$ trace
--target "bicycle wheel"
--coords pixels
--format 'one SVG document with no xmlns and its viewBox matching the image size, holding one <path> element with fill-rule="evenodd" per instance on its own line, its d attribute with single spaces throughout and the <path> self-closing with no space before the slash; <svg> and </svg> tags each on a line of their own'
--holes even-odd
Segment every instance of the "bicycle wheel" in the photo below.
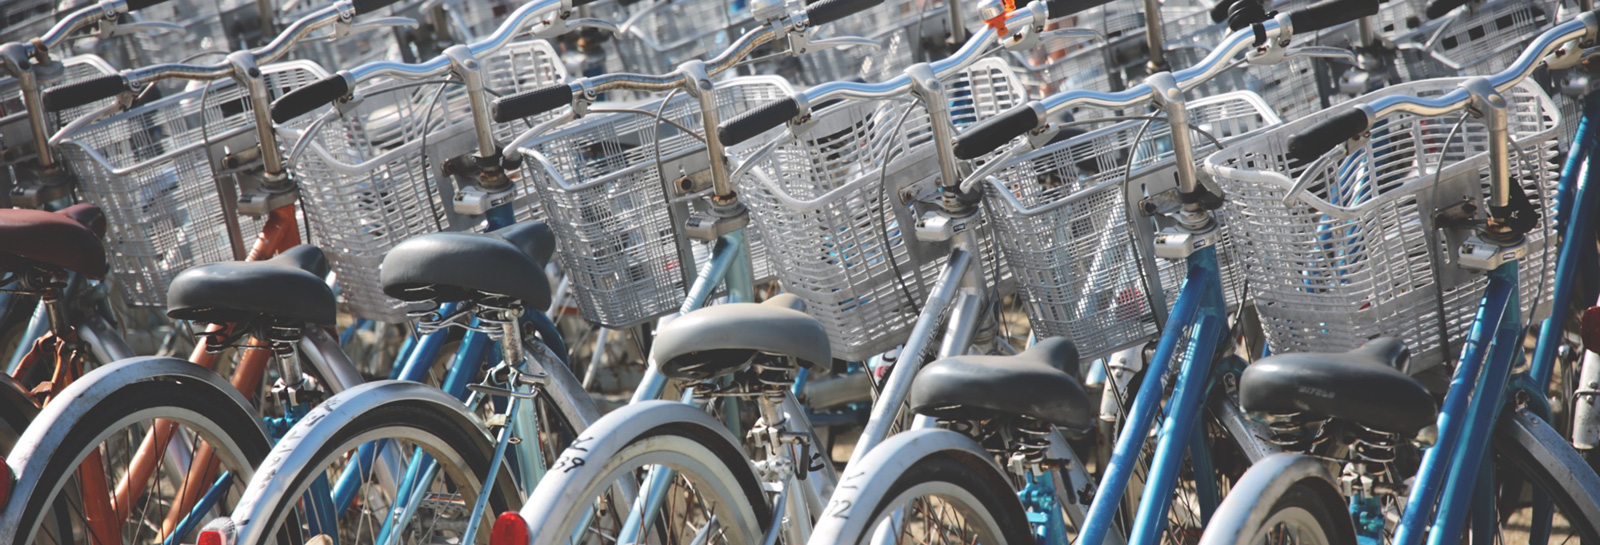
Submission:
<svg viewBox="0 0 1600 545">
<path fill-rule="evenodd" d="M 1199 541 L 1200 545 L 1271 544 L 1328 545 L 1356 542 L 1355 533 L 1344 504 L 1323 461 L 1299 454 L 1281 453 L 1269 456 L 1259 461 L 1238 481 L 1219 507 Z"/>
<path fill-rule="evenodd" d="M 1559 517 L 1553 536 L 1563 534 L 1579 536 L 1583 543 L 1600 543 L 1600 478 L 1595 472 L 1558 432 L 1537 416 L 1523 409 L 1503 414 L 1491 444 L 1497 465 L 1497 484 L 1501 487 L 1499 520 L 1504 531 L 1507 522 L 1531 510 L 1523 499 L 1530 497 L 1522 486 L 1536 487 L 1549 496 Z M 1552 537 L 1552 542 L 1563 541 L 1558 537 Z"/>
<path fill-rule="evenodd" d="M 269 444 L 260 420 L 242 396 L 219 376 L 180 359 L 158 357 L 142 357 L 118 361 L 87 374 L 62 391 L 29 425 L 7 458 L 18 480 L 0 515 L 0 543 L 156 543 L 179 528 L 190 504 L 177 499 L 211 491 L 224 503 L 233 498 L 268 451 Z M 133 455 L 143 441 L 158 435 L 155 430 L 170 430 L 171 445 L 184 453 L 211 450 L 218 465 L 211 468 L 174 467 L 167 455 L 143 464 Z M 192 526 L 179 539 L 193 541 Z M 225 472 L 233 477 L 230 482 L 219 478 Z"/>
<path fill-rule="evenodd" d="M 629 489 L 645 475 L 670 469 L 672 478 L 660 487 L 661 508 L 652 516 L 638 516 L 636 528 L 640 537 L 655 535 L 661 543 L 758 543 L 774 517 L 749 461 L 726 427 L 705 412 L 690 405 L 665 401 L 652 401 L 630 405 L 604 416 L 573 442 L 530 496 L 520 515 L 532 543 L 545 544 L 567 543 L 598 544 L 618 542 L 618 534 L 626 527 L 631 505 Z M 496 528 L 496 533 L 508 532 L 508 528 Z"/>
<path fill-rule="evenodd" d="M 381 381 L 358 386 L 330 398 L 310 411 L 276 446 L 245 491 L 237 509 L 228 517 L 239 545 L 265 544 L 276 534 L 287 533 L 293 543 L 336 532 L 338 543 L 374 543 L 381 532 L 398 533 L 398 543 L 430 543 L 462 538 L 470 523 L 470 511 L 485 489 L 494 448 L 483 423 L 455 399 L 434 387 L 406 381 Z M 515 506 L 520 496 L 509 469 L 502 467 L 489 491 L 487 517 Z M 384 443 L 377 458 L 359 458 L 362 445 Z M 489 532 L 480 531 L 475 541 L 486 544 Z M 388 520 L 399 513 L 410 513 L 408 518 Z"/>
<path fill-rule="evenodd" d="M 982 447 L 965 435 L 944 429 L 918 429 L 897 434 L 873 450 L 845 475 L 821 516 L 809 544 L 868 543 L 877 541 L 876 537 L 892 537 L 894 543 L 937 544 L 1025 544 L 1034 542 L 1026 515 L 1005 475 Z"/>
</svg>

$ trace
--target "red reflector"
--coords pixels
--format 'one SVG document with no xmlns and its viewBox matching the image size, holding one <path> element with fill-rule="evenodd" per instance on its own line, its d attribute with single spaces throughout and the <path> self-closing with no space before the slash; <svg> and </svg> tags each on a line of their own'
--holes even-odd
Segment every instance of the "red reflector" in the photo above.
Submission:
<svg viewBox="0 0 1600 545">
<path fill-rule="evenodd" d="M 499 515 L 494 522 L 490 536 L 490 545 L 526 545 L 530 543 L 528 525 L 518 512 L 508 511 Z"/>
<path fill-rule="evenodd" d="M 222 532 L 218 530 L 204 530 L 199 535 L 197 545 L 224 545 L 224 540 Z"/>
<path fill-rule="evenodd" d="M 1600 307 L 1590 307 L 1583 312 L 1580 322 L 1582 336 L 1585 348 L 1589 351 L 1600 352 Z"/>
<path fill-rule="evenodd" d="M 0 457 L 0 507 L 4 507 L 7 503 L 11 489 L 14 483 L 14 476 L 11 470 L 5 461 L 3 457 Z"/>
</svg>

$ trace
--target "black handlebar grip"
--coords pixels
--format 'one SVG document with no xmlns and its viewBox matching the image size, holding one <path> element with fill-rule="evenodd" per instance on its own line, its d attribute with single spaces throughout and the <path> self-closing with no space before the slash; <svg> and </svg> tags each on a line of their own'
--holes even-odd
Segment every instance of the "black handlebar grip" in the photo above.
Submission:
<svg viewBox="0 0 1600 545">
<path fill-rule="evenodd" d="M 598 0 L 571 0 L 572 7 L 580 7 L 597 1 Z"/>
<path fill-rule="evenodd" d="M 567 84 L 556 84 L 497 99 L 491 105 L 491 116 L 496 123 L 504 123 L 550 111 L 572 102 L 573 94 L 571 87 Z"/>
<path fill-rule="evenodd" d="M 1210 20 L 1214 23 L 1221 23 L 1227 20 L 1231 6 L 1239 0 L 1218 0 L 1209 11 Z"/>
<path fill-rule="evenodd" d="M 1053 19 L 1071 15 L 1096 7 L 1110 3 L 1111 0 L 1046 0 L 1047 14 L 1048 18 Z"/>
<path fill-rule="evenodd" d="M 1290 136 L 1287 141 L 1287 154 L 1291 161 L 1302 164 L 1314 160 L 1329 150 L 1350 139 L 1355 138 L 1369 129 L 1369 122 L 1366 112 L 1358 108 L 1353 108 L 1322 121 L 1299 133 Z"/>
<path fill-rule="evenodd" d="M 1437 19 L 1446 15 L 1457 8 L 1468 3 L 1471 0 L 1434 0 L 1426 6 L 1424 14 L 1428 20 Z"/>
<path fill-rule="evenodd" d="M 362 15 L 370 13 L 393 4 L 399 0 L 351 0 L 357 15 Z"/>
<path fill-rule="evenodd" d="M 718 139 L 725 146 L 732 146 L 750 139 L 782 124 L 800 115 L 799 103 L 791 97 L 786 97 L 780 100 L 768 103 L 752 110 L 746 111 L 723 123 L 718 128 Z"/>
<path fill-rule="evenodd" d="M 129 11 L 134 11 L 146 8 L 163 3 L 168 0 L 125 0 L 125 2 Z"/>
<path fill-rule="evenodd" d="M 271 108 L 272 121 L 281 124 L 333 102 L 349 94 L 350 90 L 348 80 L 340 74 L 335 74 L 289 92 L 272 103 Z"/>
<path fill-rule="evenodd" d="M 1376 15 L 1379 10 L 1378 0 L 1327 0 L 1289 13 L 1290 21 L 1296 34 L 1301 34 L 1314 32 L 1356 20 L 1367 16 Z"/>
<path fill-rule="evenodd" d="M 84 105 L 103 99 L 116 96 L 129 89 L 121 74 L 109 74 L 49 89 L 43 94 L 42 101 L 46 110 L 53 112 Z"/>
<path fill-rule="evenodd" d="M 826 24 L 866 10 L 881 4 L 884 0 L 821 0 L 805 8 L 809 22 L 813 27 Z"/>
<path fill-rule="evenodd" d="M 957 158 L 967 160 L 978 158 L 999 148 L 1016 137 L 1036 128 L 1041 121 L 1030 103 L 1020 105 L 994 116 L 959 134 L 955 139 L 954 151 Z"/>
</svg>

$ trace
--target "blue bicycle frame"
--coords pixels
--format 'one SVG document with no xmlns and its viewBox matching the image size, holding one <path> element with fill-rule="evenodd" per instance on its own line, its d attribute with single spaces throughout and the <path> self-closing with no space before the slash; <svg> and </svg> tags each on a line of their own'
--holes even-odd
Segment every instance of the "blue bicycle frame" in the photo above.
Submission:
<svg viewBox="0 0 1600 545">
<path fill-rule="evenodd" d="M 1489 281 L 1439 416 L 1437 444 L 1425 453 L 1394 541 L 1397 545 L 1415 545 L 1421 542 L 1430 520 L 1435 521 L 1427 542 L 1436 545 L 1460 543 L 1461 532 L 1469 514 L 1473 515 L 1474 543 L 1489 543 L 1494 534 L 1494 464 L 1483 464 L 1489 437 L 1508 398 L 1507 387 L 1528 393 L 1536 409 L 1548 420 L 1549 410 L 1541 402 L 1549 385 L 1556 346 L 1562 341 L 1567 300 L 1571 297 L 1577 266 L 1588 252 L 1583 241 L 1592 242 L 1593 187 L 1600 175 L 1589 163 L 1596 144 L 1593 121 L 1600 112 L 1600 93 L 1587 96 L 1577 139 L 1561 175 L 1558 191 L 1564 224 L 1553 290 L 1555 311 L 1541 326 L 1541 334 L 1529 371 L 1514 376 L 1511 372 L 1521 355 L 1522 316 L 1518 290 L 1518 261 L 1508 261 L 1489 273 Z M 1536 488 L 1529 543 L 1542 543 L 1548 540 L 1553 512 L 1549 498 Z"/>
</svg>

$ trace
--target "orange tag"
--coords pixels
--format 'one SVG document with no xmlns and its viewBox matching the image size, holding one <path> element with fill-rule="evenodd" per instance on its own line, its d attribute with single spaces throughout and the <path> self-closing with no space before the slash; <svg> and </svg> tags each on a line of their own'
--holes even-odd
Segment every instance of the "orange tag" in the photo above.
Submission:
<svg viewBox="0 0 1600 545">
<path fill-rule="evenodd" d="M 1007 37 L 1008 30 L 1004 23 L 1009 14 L 1016 9 L 1016 4 L 1015 0 L 1002 0 L 1004 11 L 999 15 L 984 21 L 987 25 L 996 30 L 999 37 Z"/>
</svg>

